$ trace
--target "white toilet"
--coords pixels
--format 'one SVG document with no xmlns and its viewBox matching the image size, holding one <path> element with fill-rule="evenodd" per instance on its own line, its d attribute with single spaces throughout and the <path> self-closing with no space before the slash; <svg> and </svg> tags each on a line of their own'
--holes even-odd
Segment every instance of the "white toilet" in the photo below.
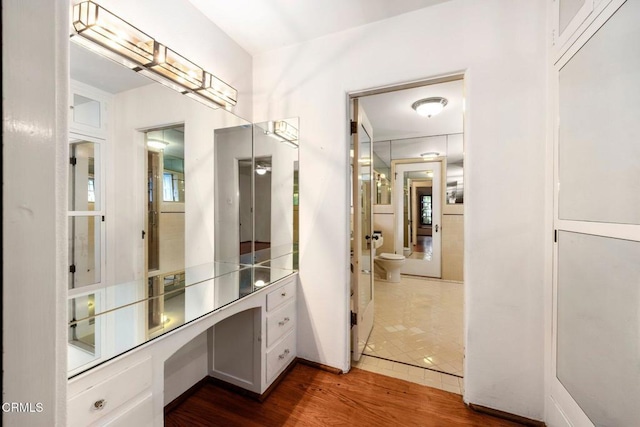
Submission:
<svg viewBox="0 0 640 427">
<path fill-rule="evenodd" d="M 396 283 L 400 282 L 401 276 L 401 269 L 406 260 L 404 255 L 388 253 L 382 253 L 375 257 L 375 264 L 380 267 L 386 274 L 386 279 L 387 281 Z"/>
</svg>

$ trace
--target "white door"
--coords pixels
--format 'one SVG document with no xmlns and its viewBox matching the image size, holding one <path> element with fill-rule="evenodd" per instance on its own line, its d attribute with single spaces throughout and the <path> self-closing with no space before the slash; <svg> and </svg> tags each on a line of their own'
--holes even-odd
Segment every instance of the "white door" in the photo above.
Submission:
<svg viewBox="0 0 640 427">
<path fill-rule="evenodd" d="M 640 50 L 637 43 L 640 38 L 640 0 L 613 0 L 554 67 L 555 140 L 555 178 L 553 316 L 551 352 L 550 393 L 547 424 L 562 426 L 639 426 L 640 422 L 640 146 L 640 102 Z"/>
<path fill-rule="evenodd" d="M 373 232 L 373 217 L 372 210 L 373 194 L 372 165 L 372 146 L 373 134 L 371 125 L 356 98 L 353 102 L 353 113 L 356 119 L 352 135 L 351 146 L 353 154 L 351 158 L 352 172 L 352 197 L 351 222 L 352 226 L 351 247 L 351 287 L 352 297 L 351 301 L 352 319 L 352 348 L 353 360 L 358 361 L 361 356 L 373 326 L 374 297 L 373 280 L 373 253 L 371 249 Z"/>
<path fill-rule="evenodd" d="M 396 164 L 394 178 L 394 215 L 396 222 L 396 235 L 394 248 L 396 254 L 405 254 L 406 260 L 400 272 L 407 274 L 440 278 L 441 274 L 441 211 L 442 197 L 441 162 L 431 161 L 432 162 L 423 161 L 415 163 Z M 412 207 L 406 202 L 412 198 L 412 188 L 417 188 L 417 183 L 429 182 L 431 190 L 430 204 L 429 208 L 416 197 L 416 206 Z M 431 236 L 421 236 L 420 240 L 413 241 L 412 232 L 420 225 L 420 221 L 431 228 Z M 412 216 L 411 211 L 419 213 Z"/>
</svg>

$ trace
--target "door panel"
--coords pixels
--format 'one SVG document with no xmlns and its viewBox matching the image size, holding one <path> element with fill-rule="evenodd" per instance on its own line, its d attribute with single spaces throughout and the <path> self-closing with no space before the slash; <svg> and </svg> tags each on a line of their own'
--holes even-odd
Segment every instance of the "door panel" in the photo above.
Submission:
<svg viewBox="0 0 640 427">
<path fill-rule="evenodd" d="M 373 131 L 367 117 L 356 98 L 353 102 L 353 110 L 356 117 L 357 129 L 353 134 L 351 147 L 354 153 L 351 158 L 352 172 L 352 246 L 351 264 L 352 268 L 351 283 L 352 297 L 351 306 L 357 322 L 352 328 L 352 345 L 353 359 L 357 361 L 361 356 L 373 326 L 373 311 L 374 301 L 373 278 L 373 253 L 371 249 L 373 232 L 373 216 L 372 212 L 373 196 L 372 163 L 372 149 Z"/>
<path fill-rule="evenodd" d="M 640 39 L 640 0 L 613 1 L 593 25 L 577 40 L 572 52 L 556 64 L 557 97 L 556 101 L 555 182 L 554 224 L 557 238 L 554 248 L 553 321 L 550 397 L 551 403 L 549 419 L 559 419 L 561 413 L 571 426 L 607 425 L 612 426 L 636 425 L 640 415 L 640 338 L 640 169 L 638 144 L 640 129 L 636 121 L 640 111 L 637 101 L 640 91 L 640 50 L 630 40 Z"/>
</svg>

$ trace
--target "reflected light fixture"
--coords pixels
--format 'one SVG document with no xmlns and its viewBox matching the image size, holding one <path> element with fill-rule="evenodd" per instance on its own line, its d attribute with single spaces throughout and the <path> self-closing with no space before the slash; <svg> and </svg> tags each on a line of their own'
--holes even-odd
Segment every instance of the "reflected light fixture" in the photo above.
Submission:
<svg viewBox="0 0 640 427">
<path fill-rule="evenodd" d="M 166 147 L 170 144 L 164 141 L 150 139 L 150 140 L 147 141 L 147 146 L 153 148 L 160 150 L 162 150 L 166 148 Z"/>
<path fill-rule="evenodd" d="M 256 168 L 256 174 L 260 175 L 264 175 L 267 173 L 268 169 L 267 167 L 262 166 L 258 165 Z"/>
<path fill-rule="evenodd" d="M 258 288 L 263 287 L 267 284 L 262 280 L 257 280 L 254 284 L 254 286 Z"/>
<path fill-rule="evenodd" d="M 437 157 L 441 154 L 438 152 L 424 152 L 426 153 L 421 153 L 420 156 L 424 159 L 432 159 Z"/>
<path fill-rule="evenodd" d="M 166 86 L 213 108 L 221 107 L 229 109 L 237 104 L 237 90 L 143 32 L 92 1 L 85 1 L 74 5 L 72 23 L 76 32 L 71 35 L 74 41 Z"/>
<path fill-rule="evenodd" d="M 294 148 L 298 148 L 298 131 L 293 125 L 283 120 L 278 121 L 271 121 L 267 122 L 267 129 L 265 133 Z"/>
<path fill-rule="evenodd" d="M 421 99 L 413 103 L 411 107 L 420 115 L 429 118 L 440 113 L 448 103 L 447 99 L 440 97 L 431 97 L 429 98 Z"/>
</svg>

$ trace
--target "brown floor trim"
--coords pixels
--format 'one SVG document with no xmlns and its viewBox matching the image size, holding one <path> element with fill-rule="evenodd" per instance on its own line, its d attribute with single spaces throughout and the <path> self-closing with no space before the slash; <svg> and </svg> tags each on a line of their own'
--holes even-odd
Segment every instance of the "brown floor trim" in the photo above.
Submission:
<svg viewBox="0 0 640 427">
<path fill-rule="evenodd" d="M 542 421 L 534 420 L 520 416 L 505 412 L 495 409 L 471 403 L 468 403 L 467 406 L 474 410 L 474 411 L 490 415 L 499 418 L 518 423 L 526 426 L 535 427 L 544 427 L 547 425 Z"/>
<path fill-rule="evenodd" d="M 164 408 L 164 414 L 167 414 L 179 406 L 185 401 L 192 395 L 194 394 L 207 383 L 209 382 L 209 377 L 205 376 L 195 384 L 168 404 Z"/>
<path fill-rule="evenodd" d="M 327 365 L 321 364 L 317 362 L 310 361 L 305 359 L 297 358 L 297 362 L 302 364 L 322 370 L 328 372 L 338 375 L 344 374 L 343 373 L 342 369 L 332 367 Z"/>
</svg>

